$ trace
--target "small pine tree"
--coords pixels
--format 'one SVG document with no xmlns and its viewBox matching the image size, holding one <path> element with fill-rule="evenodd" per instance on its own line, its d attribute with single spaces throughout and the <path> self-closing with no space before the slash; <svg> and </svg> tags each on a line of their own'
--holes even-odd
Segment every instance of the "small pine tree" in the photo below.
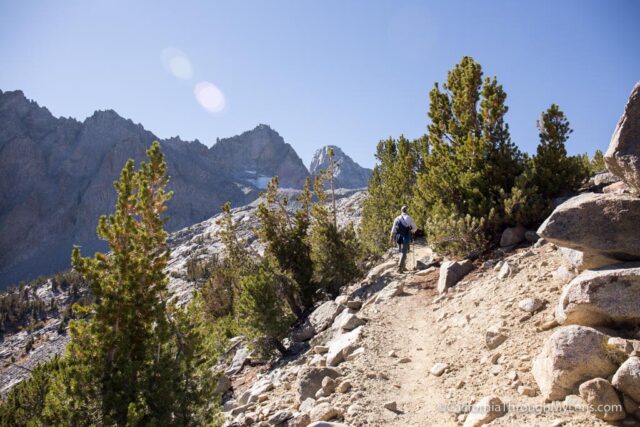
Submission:
<svg viewBox="0 0 640 427">
<path fill-rule="evenodd" d="M 290 295 L 288 300 L 292 310 L 297 317 L 301 318 L 304 313 L 299 304 L 306 308 L 311 307 L 314 301 L 316 289 L 312 281 L 313 269 L 307 237 L 310 224 L 311 198 L 310 179 L 306 180 L 304 188 L 298 199 L 299 207 L 293 214 L 288 211 L 289 199 L 278 194 L 278 180 L 275 176 L 269 184 L 265 195 L 265 199 L 258 207 L 257 215 L 260 222 L 260 227 L 257 231 L 258 236 L 267 246 L 267 252 L 274 257 L 282 272 L 291 275 L 296 285 L 296 295 Z"/>
<path fill-rule="evenodd" d="M 556 104 L 552 104 L 548 110 L 542 113 L 541 118 L 537 123 L 540 139 L 536 155 L 533 159 L 533 165 L 535 177 L 534 181 L 543 199 L 549 200 L 564 193 L 577 190 L 584 182 L 588 176 L 589 172 L 585 167 L 582 160 L 579 156 L 567 156 L 565 144 L 572 132 L 569 122 L 565 115 Z"/>
<path fill-rule="evenodd" d="M 286 349 L 281 341 L 286 335 L 293 320 L 290 310 L 284 301 L 284 295 L 290 284 L 290 278 L 280 272 L 274 259 L 268 256 L 260 264 L 256 273 L 245 276 L 241 279 L 242 289 L 237 308 L 241 321 L 260 335 L 266 338 L 267 347 L 274 347 L 282 354 L 286 354 Z"/>
<path fill-rule="evenodd" d="M 590 162 L 591 170 L 593 173 L 607 170 L 607 168 L 604 162 L 604 156 L 602 151 L 597 149 L 593 157 Z"/>
<path fill-rule="evenodd" d="M 332 180 L 334 170 L 331 166 L 328 170 L 315 177 L 314 192 L 318 200 L 313 206 L 311 212 L 312 224 L 309 236 L 311 251 L 310 257 L 313 264 L 313 279 L 317 286 L 325 291 L 334 298 L 339 294 L 340 288 L 356 278 L 359 272 L 356 261 L 358 257 L 359 247 L 358 241 L 351 224 L 347 229 L 341 230 L 337 224 L 337 214 L 335 206 L 335 194 L 332 198 L 332 211 L 327 208 L 327 195 L 324 189 L 325 180 Z M 333 165 L 332 153 L 330 152 L 330 165 Z"/>
<path fill-rule="evenodd" d="M 39 365 L 32 370 L 30 378 L 14 386 L 4 400 L 0 404 L 0 426 L 32 426 L 47 425 L 43 421 L 43 417 L 42 413 L 44 408 L 51 378 L 55 373 L 61 369 L 61 360 L 58 356 L 54 356 L 54 358 L 47 362 Z"/>
</svg>

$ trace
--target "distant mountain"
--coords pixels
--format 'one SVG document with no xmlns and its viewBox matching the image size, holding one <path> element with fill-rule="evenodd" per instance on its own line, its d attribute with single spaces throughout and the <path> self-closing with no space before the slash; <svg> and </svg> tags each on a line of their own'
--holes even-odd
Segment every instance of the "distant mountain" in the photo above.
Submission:
<svg viewBox="0 0 640 427">
<path fill-rule="evenodd" d="M 334 152 L 334 160 L 337 165 L 335 176 L 335 182 L 336 188 L 363 188 L 368 186 L 368 181 L 372 173 L 371 169 L 365 168 L 359 165 L 347 155 L 337 146 L 329 145 L 316 151 L 312 159 L 310 166 L 310 171 L 311 175 L 315 175 L 329 167 L 329 160 L 328 151 L 331 147 Z"/>
<path fill-rule="evenodd" d="M 86 256 L 107 248 L 97 239 L 95 231 L 99 215 L 112 212 L 116 195 L 113 185 L 127 159 L 144 160 L 144 152 L 157 137 L 142 127 L 110 110 L 97 112 L 82 122 L 68 118 L 56 118 L 45 108 L 27 99 L 21 91 L 0 92 L 0 288 L 12 283 L 68 268 L 72 244 L 79 244 Z M 255 199 L 270 177 L 279 175 L 283 187 L 300 188 L 308 174 L 306 167 L 290 145 L 266 125 L 260 125 L 253 130 L 231 138 L 219 140 L 211 149 L 197 141 L 186 142 L 176 138 L 160 140 L 171 178 L 169 188 L 175 192 L 169 205 L 167 229 L 176 230 L 203 220 L 218 212 L 225 201 L 230 201 L 233 206 L 241 206 Z"/>
</svg>

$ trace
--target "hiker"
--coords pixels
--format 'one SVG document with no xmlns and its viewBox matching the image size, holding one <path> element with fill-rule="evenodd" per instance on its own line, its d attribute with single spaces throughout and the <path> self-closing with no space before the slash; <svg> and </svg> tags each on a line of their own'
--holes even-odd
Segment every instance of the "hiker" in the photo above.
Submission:
<svg viewBox="0 0 640 427">
<path fill-rule="evenodd" d="M 401 214 L 395 218 L 391 231 L 390 240 L 395 241 L 399 248 L 401 255 L 398 270 L 401 273 L 405 271 L 406 258 L 409 250 L 410 244 L 413 238 L 413 233 L 417 232 L 417 227 L 413 219 L 407 213 L 408 208 L 405 204 L 401 209 Z"/>
</svg>

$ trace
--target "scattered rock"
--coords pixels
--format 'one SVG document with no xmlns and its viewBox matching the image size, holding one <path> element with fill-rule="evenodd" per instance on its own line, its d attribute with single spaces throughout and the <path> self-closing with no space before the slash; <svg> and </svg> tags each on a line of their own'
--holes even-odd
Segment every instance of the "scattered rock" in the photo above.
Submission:
<svg viewBox="0 0 640 427">
<path fill-rule="evenodd" d="M 283 425 L 286 427 L 307 427 L 310 423 L 311 421 L 309 415 L 306 413 L 301 413 L 303 414 L 298 414 L 294 416 L 290 419 L 286 421 L 287 422 Z"/>
<path fill-rule="evenodd" d="M 580 395 L 590 406 L 591 412 L 597 417 L 606 421 L 618 421 L 624 419 L 626 415 L 616 392 L 609 381 L 602 378 L 595 378 L 581 384 L 579 388 Z"/>
<path fill-rule="evenodd" d="M 518 307 L 519 309 L 528 313 L 533 313 L 535 312 L 542 307 L 542 301 L 536 298 L 525 298 L 518 303 Z"/>
<path fill-rule="evenodd" d="M 317 421 L 319 422 L 314 422 L 308 425 L 308 427 L 348 427 L 346 424 L 335 422 Z"/>
<path fill-rule="evenodd" d="M 334 379 L 328 376 L 322 379 L 322 389 L 324 396 L 329 396 L 334 393 L 334 392 L 336 388 L 336 383 Z"/>
<path fill-rule="evenodd" d="M 558 330 L 549 337 L 540 354 L 534 359 L 532 372 L 543 396 L 549 400 L 561 400 L 574 391 L 578 385 L 586 380 L 597 377 L 607 377 L 615 372 L 616 367 L 609 359 L 605 350 L 606 335 L 590 327 L 571 325 Z"/>
<path fill-rule="evenodd" d="M 396 296 L 401 295 L 404 291 L 404 287 L 402 283 L 398 281 L 393 281 L 383 288 L 378 294 L 375 299 L 375 303 L 380 303 L 388 300 Z"/>
<path fill-rule="evenodd" d="M 400 359 L 399 358 L 398 363 L 402 364 L 409 363 L 411 362 L 411 358 L 407 357 L 404 357 Z"/>
<path fill-rule="evenodd" d="M 441 264 L 437 288 L 438 293 L 441 294 L 445 292 L 449 288 L 454 286 L 467 274 L 472 270 L 473 266 L 471 260 L 466 260 L 461 262 L 451 261 L 446 261 Z"/>
<path fill-rule="evenodd" d="M 311 410 L 309 414 L 311 421 L 328 421 L 334 418 L 340 417 L 342 415 L 342 411 L 339 408 L 335 407 L 328 403 L 320 403 Z"/>
<path fill-rule="evenodd" d="M 360 337 L 362 326 L 361 326 L 351 331 L 340 335 L 332 340 L 329 344 L 329 350 L 327 356 L 327 366 L 336 366 L 342 362 L 350 353 L 356 349 L 356 344 Z"/>
<path fill-rule="evenodd" d="M 497 276 L 500 280 L 504 280 L 509 277 L 513 274 L 513 270 L 509 263 L 505 261 L 500 268 L 500 269 Z"/>
<path fill-rule="evenodd" d="M 393 412 L 398 412 L 397 403 L 396 401 L 389 401 L 384 404 L 384 408 Z"/>
<path fill-rule="evenodd" d="M 230 378 L 225 374 L 223 373 L 222 372 L 218 378 L 216 385 L 215 394 L 220 395 L 224 394 L 224 393 L 230 389 L 232 385 Z"/>
<path fill-rule="evenodd" d="M 640 193 L 640 82 L 638 82 L 633 89 L 622 115 L 616 127 L 609 146 L 604 158 L 605 163 L 609 171 L 619 177 L 633 189 L 636 193 Z"/>
<path fill-rule="evenodd" d="M 348 392 L 351 390 L 352 386 L 351 382 L 347 380 L 343 381 L 337 386 L 336 391 L 343 394 Z"/>
<path fill-rule="evenodd" d="M 612 383 L 615 388 L 627 395 L 636 402 L 640 401 L 640 357 L 633 356 L 626 360 L 618 369 L 613 378 Z"/>
<path fill-rule="evenodd" d="M 339 371 L 336 369 L 328 367 L 307 367 L 300 370 L 297 376 L 295 388 L 297 393 L 298 401 L 303 402 L 309 398 L 314 398 L 316 393 L 322 387 L 322 381 L 325 377 L 329 377 L 335 379 L 341 375 Z"/>
<path fill-rule="evenodd" d="M 523 395 L 529 397 L 535 397 L 537 393 L 535 389 L 531 387 L 525 386 L 520 386 L 517 388 L 517 392 L 521 395 Z"/>
<path fill-rule="evenodd" d="M 232 376 L 236 374 L 241 370 L 249 355 L 249 350 L 245 347 L 241 347 L 237 349 L 237 350 L 233 358 L 230 366 L 225 371 L 226 376 Z"/>
<path fill-rule="evenodd" d="M 501 332 L 499 328 L 495 327 L 491 327 L 486 331 L 485 336 L 485 343 L 488 349 L 492 350 L 496 348 L 502 344 L 508 337 Z"/>
<path fill-rule="evenodd" d="M 351 300 L 347 301 L 347 307 L 352 310 L 360 310 L 361 306 L 362 308 L 363 303 L 362 301 L 354 300 Z"/>
<path fill-rule="evenodd" d="M 449 365 L 445 363 L 435 363 L 430 370 L 431 375 L 438 377 L 442 375 L 449 367 Z"/>
<path fill-rule="evenodd" d="M 288 411 L 279 411 L 268 419 L 268 421 L 269 425 L 277 426 L 282 424 L 293 417 L 293 416 L 292 412 Z"/>
<path fill-rule="evenodd" d="M 348 310 L 345 310 L 337 316 L 334 322 L 334 327 L 335 327 L 344 331 L 350 331 L 354 329 L 359 326 L 364 325 L 365 321 L 357 316 L 356 314 L 352 313 Z"/>
<path fill-rule="evenodd" d="M 597 268 L 615 262 L 640 260 L 640 239 L 637 238 L 640 221 L 640 199 L 629 195 L 585 193 L 572 198 L 556 208 L 553 212 L 538 229 L 538 234 L 553 243 L 584 252 L 584 258 L 583 263 L 585 268 Z"/>
<path fill-rule="evenodd" d="M 553 278 L 558 281 L 562 283 L 566 283 L 570 281 L 575 275 L 571 272 L 564 266 L 560 266 L 553 274 Z"/>
<path fill-rule="evenodd" d="M 466 418 L 463 427 L 479 427 L 488 423 L 506 414 L 508 410 L 501 400 L 501 399 L 495 396 L 489 396 L 482 399 L 471 407 L 471 411 Z"/>
<path fill-rule="evenodd" d="M 560 324 L 577 324 L 587 326 L 602 326 L 612 324 L 640 324 L 640 263 L 625 263 L 597 269 L 584 271 L 564 288 L 556 309 L 556 318 Z"/>
<path fill-rule="evenodd" d="M 501 237 L 500 242 L 500 247 L 506 247 L 516 245 L 520 243 L 525 240 L 526 229 L 520 225 L 515 227 L 509 227 L 504 230 Z"/>
</svg>

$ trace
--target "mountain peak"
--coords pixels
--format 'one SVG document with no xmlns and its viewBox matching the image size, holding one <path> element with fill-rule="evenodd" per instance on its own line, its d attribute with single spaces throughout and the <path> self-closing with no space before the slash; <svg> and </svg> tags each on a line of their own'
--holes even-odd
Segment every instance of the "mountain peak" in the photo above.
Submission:
<svg viewBox="0 0 640 427">
<path fill-rule="evenodd" d="M 334 159 L 337 165 L 335 175 L 335 183 L 338 188 L 363 188 L 368 185 L 368 181 L 371 175 L 371 170 L 358 165 L 352 158 L 345 154 L 340 147 L 333 145 L 327 145 L 317 150 L 312 159 L 310 166 L 310 171 L 311 175 L 317 175 L 320 171 L 325 170 L 329 167 L 329 149 L 333 149 Z"/>
</svg>

